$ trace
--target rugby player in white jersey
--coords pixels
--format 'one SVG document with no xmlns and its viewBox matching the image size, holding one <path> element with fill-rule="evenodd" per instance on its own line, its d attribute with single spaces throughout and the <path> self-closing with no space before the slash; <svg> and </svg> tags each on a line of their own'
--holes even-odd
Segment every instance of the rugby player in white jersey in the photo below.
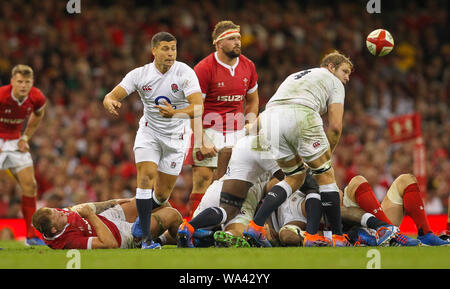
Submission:
<svg viewBox="0 0 450 289">
<path fill-rule="evenodd" d="M 308 222 L 312 229 L 306 234 L 306 239 L 313 242 L 318 236 L 317 232 L 322 214 L 322 203 L 324 212 L 331 226 L 334 246 L 345 246 L 349 245 L 342 232 L 339 199 L 339 190 L 336 184 L 331 161 L 331 156 L 339 140 L 342 130 L 342 124 L 345 94 L 344 86 L 349 80 L 353 65 L 347 57 L 336 51 L 326 55 L 322 60 L 320 67 L 297 72 L 287 77 L 270 100 L 266 106 L 266 110 L 260 115 L 259 122 L 261 130 L 260 134 L 267 140 L 273 157 L 285 174 L 286 178 L 273 187 L 264 200 L 263 204 L 249 224 L 244 235 L 263 246 L 267 241 L 263 226 L 268 217 L 294 192 L 304 183 L 306 167 L 304 161 L 310 167 L 319 185 L 319 194 L 308 200 L 306 207 Z M 328 117 L 328 128 L 325 133 L 321 116 L 326 113 Z"/>
<path fill-rule="evenodd" d="M 236 145 L 233 147 L 231 157 L 225 175 L 220 179 L 213 182 L 208 188 L 193 219 L 188 222 L 185 220 L 178 230 L 177 238 L 179 247 L 194 247 L 193 240 L 194 233 L 197 229 L 213 227 L 227 223 L 239 214 L 245 201 L 247 201 L 250 188 L 256 184 L 262 175 L 267 173 L 274 176 L 279 180 L 283 179 L 284 175 L 274 160 L 267 156 L 264 157 L 268 152 L 258 148 L 258 136 L 252 135 L 247 135 L 237 141 Z"/>
<path fill-rule="evenodd" d="M 154 61 L 130 71 L 114 89 L 106 95 L 103 103 L 106 110 L 113 114 L 118 115 L 117 111 L 121 106 L 121 101 L 130 94 L 137 91 L 144 105 L 144 113 L 140 121 L 134 145 L 134 152 L 137 171 L 137 181 L 136 200 L 143 237 L 142 249 L 162 248 L 158 243 L 153 242 L 149 231 L 152 209 L 165 203 L 169 198 L 184 161 L 190 138 L 190 118 L 201 117 L 203 110 L 203 102 L 200 86 L 194 70 L 184 63 L 176 61 L 177 51 L 177 42 L 174 36 L 166 32 L 159 32 L 152 37 L 151 44 Z"/>
</svg>

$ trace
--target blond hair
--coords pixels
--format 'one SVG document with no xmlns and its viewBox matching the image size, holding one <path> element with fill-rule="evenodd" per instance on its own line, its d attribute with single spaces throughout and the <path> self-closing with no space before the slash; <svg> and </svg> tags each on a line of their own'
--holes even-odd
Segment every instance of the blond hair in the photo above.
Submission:
<svg viewBox="0 0 450 289">
<path fill-rule="evenodd" d="M 46 237 L 53 237 L 53 233 L 51 231 L 52 226 L 53 228 L 52 222 L 50 217 L 52 212 L 51 209 L 45 207 L 39 209 L 33 214 L 32 219 L 32 223 L 33 227 Z"/>
<path fill-rule="evenodd" d="M 13 67 L 11 71 L 11 77 L 13 77 L 17 74 L 20 74 L 25 77 L 33 77 L 34 75 L 33 69 L 30 66 L 22 64 L 18 64 Z"/>
<path fill-rule="evenodd" d="M 240 30 L 240 26 L 235 24 L 232 21 L 226 20 L 222 21 L 221 21 L 216 24 L 214 29 L 212 33 L 212 39 L 215 40 L 224 32 L 231 29 Z"/>
<path fill-rule="evenodd" d="M 327 54 L 322 58 L 320 66 L 323 67 L 327 67 L 331 62 L 337 69 L 341 64 L 345 63 L 349 64 L 350 67 L 353 71 L 353 64 L 350 59 L 336 50 L 332 52 Z"/>
</svg>

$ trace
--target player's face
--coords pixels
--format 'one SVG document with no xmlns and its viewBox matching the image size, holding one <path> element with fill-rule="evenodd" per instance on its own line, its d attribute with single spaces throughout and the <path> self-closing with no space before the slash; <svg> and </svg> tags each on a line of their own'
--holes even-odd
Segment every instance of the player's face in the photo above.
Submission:
<svg viewBox="0 0 450 289">
<path fill-rule="evenodd" d="M 64 212 L 54 209 L 50 209 L 52 210 L 51 217 L 53 227 L 55 227 L 58 231 L 62 230 L 67 223 L 67 216 Z"/>
<path fill-rule="evenodd" d="M 331 71 L 331 69 L 329 70 L 344 84 L 346 84 L 349 80 L 350 75 L 352 71 L 350 64 L 346 63 L 343 63 L 336 68 L 333 67 Z"/>
<path fill-rule="evenodd" d="M 234 58 L 238 57 L 241 53 L 241 36 L 237 35 L 220 40 L 218 44 L 218 48 L 222 50 L 229 58 Z"/>
<path fill-rule="evenodd" d="M 169 42 L 165 41 L 161 41 L 158 45 L 152 49 L 152 52 L 155 58 L 155 62 L 160 66 L 166 66 L 170 67 L 175 61 L 177 56 L 177 52 L 176 41 L 171 41 Z"/>
<path fill-rule="evenodd" d="M 16 73 L 11 79 L 11 83 L 14 96 L 20 98 L 25 98 L 28 94 L 30 91 L 33 85 L 33 78 L 31 77 L 26 77 L 19 73 Z"/>
</svg>

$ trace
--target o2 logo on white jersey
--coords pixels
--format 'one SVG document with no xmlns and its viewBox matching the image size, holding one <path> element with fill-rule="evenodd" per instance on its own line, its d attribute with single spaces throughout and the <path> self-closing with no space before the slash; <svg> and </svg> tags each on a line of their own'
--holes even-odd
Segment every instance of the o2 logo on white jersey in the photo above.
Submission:
<svg viewBox="0 0 450 289">
<path fill-rule="evenodd" d="M 171 104 L 173 103 L 171 101 L 168 97 L 164 96 L 160 96 L 156 97 L 155 101 L 154 101 L 156 105 L 164 105 L 163 99 L 164 100 L 168 102 L 166 103 L 169 103 L 175 110 L 176 108 L 176 106 Z"/>
</svg>

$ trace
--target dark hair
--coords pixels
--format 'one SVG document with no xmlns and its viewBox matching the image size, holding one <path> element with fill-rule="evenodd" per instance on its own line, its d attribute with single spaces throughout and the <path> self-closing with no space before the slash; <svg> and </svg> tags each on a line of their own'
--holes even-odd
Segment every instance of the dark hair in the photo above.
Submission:
<svg viewBox="0 0 450 289">
<path fill-rule="evenodd" d="M 172 41 L 177 41 L 175 37 L 171 34 L 167 32 L 159 32 L 152 37 L 151 42 L 151 47 L 153 48 L 158 46 L 160 42 L 165 41 L 169 42 Z"/>
</svg>

